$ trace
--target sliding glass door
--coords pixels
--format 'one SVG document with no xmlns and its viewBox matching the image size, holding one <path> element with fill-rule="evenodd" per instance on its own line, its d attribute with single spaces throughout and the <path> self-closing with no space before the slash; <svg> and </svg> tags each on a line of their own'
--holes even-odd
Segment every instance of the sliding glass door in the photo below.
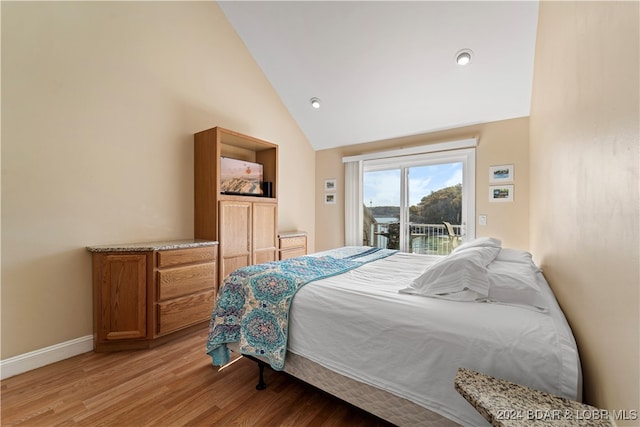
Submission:
<svg viewBox="0 0 640 427">
<path fill-rule="evenodd" d="M 367 245 L 400 250 L 406 252 L 447 255 L 458 244 L 469 237 L 469 232 L 473 233 L 475 195 L 473 177 L 470 173 L 469 163 L 475 160 L 466 149 L 456 152 L 434 153 L 425 155 L 364 161 L 362 174 L 363 220 L 363 242 Z M 455 235 L 450 235 L 445 222 L 450 224 Z"/>
</svg>

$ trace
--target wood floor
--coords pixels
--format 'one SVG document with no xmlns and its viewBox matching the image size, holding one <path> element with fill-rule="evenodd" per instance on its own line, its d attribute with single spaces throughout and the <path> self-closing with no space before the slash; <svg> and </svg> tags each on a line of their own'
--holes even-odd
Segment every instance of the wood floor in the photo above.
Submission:
<svg viewBox="0 0 640 427">
<path fill-rule="evenodd" d="M 258 369 L 255 363 L 244 358 L 220 372 L 212 366 L 209 356 L 204 353 L 206 330 L 150 350 L 109 353 L 87 353 L 4 380 L 1 384 L 1 403 L 0 422 L 2 426 L 184 426 L 368 426 L 388 427 L 392 425 L 377 418 L 285 374 L 265 368 L 265 380 L 269 387 L 263 391 L 255 390 Z"/>
</svg>

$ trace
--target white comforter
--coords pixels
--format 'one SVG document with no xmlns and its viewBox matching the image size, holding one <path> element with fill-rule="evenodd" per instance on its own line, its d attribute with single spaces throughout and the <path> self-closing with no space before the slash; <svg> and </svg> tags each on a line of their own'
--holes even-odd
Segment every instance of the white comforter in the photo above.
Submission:
<svg viewBox="0 0 640 427">
<path fill-rule="evenodd" d="M 550 313 L 491 303 L 459 302 L 398 293 L 400 289 L 407 287 L 437 257 L 403 253 L 398 253 L 387 258 L 370 263 L 341 275 L 310 283 L 298 291 L 291 304 L 288 345 L 289 351 L 307 358 L 345 376 L 386 390 L 416 403 L 464 425 L 487 425 L 486 421 L 454 390 L 454 378 L 459 367 L 464 367 L 572 399 L 580 398 L 581 380 L 579 361 L 575 341 L 568 324 L 542 274 L 538 272 L 538 280 L 550 309 Z"/>
</svg>

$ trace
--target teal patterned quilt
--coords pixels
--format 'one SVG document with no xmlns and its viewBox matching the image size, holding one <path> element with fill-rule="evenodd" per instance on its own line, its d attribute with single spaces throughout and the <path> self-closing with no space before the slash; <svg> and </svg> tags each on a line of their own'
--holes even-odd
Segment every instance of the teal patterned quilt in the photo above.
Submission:
<svg viewBox="0 0 640 427">
<path fill-rule="evenodd" d="M 213 365 L 222 366 L 231 359 L 226 343 L 238 342 L 242 354 L 266 357 L 274 370 L 283 370 L 287 345 L 289 310 L 291 302 L 297 290 L 307 283 L 343 273 L 369 262 L 389 256 L 398 251 L 368 247 L 345 247 L 308 256 L 244 267 L 233 272 L 226 277 L 220 289 L 211 317 L 206 349 L 213 361 Z"/>
</svg>

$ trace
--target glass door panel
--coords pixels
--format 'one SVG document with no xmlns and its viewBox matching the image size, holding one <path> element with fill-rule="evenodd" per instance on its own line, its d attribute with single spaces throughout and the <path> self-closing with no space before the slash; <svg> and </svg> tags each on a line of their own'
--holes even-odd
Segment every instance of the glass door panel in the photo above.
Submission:
<svg viewBox="0 0 640 427">
<path fill-rule="evenodd" d="M 401 182 L 401 169 L 364 171 L 363 176 L 363 245 L 393 249 L 400 249 L 400 234 L 401 200 L 400 194 Z"/>
<path fill-rule="evenodd" d="M 447 255 L 458 242 L 462 225 L 463 211 L 462 181 L 463 177 L 463 162 L 452 162 L 448 163 L 413 166 L 408 168 L 408 220 L 405 227 L 405 232 L 408 237 L 408 252 L 425 254 Z M 449 235 L 443 223 L 448 221 L 458 236 L 453 237 Z"/>
</svg>

